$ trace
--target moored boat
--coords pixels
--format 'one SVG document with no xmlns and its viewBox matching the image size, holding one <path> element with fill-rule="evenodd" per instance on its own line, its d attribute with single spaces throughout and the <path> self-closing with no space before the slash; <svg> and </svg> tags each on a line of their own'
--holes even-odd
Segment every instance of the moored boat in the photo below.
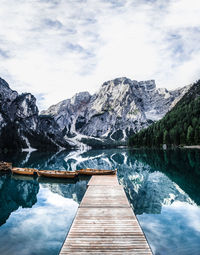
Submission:
<svg viewBox="0 0 200 255">
<path fill-rule="evenodd" d="M 4 162 L 0 162 L 0 173 L 6 173 L 11 172 L 12 168 L 12 163 Z"/>
<path fill-rule="evenodd" d="M 77 173 L 73 171 L 65 171 L 49 170 L 38 170 L 37 174 L 39 175 L 37 176 L 44 177 L 60 178 L 74 178 L 76 177 L 78 173 Z"/>
<path fill-rule="evenodd" d="M 76 170 L 77 173 L 83 175 L 108 175 L 115 174 L 117 173 L 117 169 L 113 170 L 109 170 L 93 169 L 87 169 L 89 168 L 85 169 Z"/>
<path fill-rule="evenodd" d="M 37 175 L 38 170 L 33 168 L 25 168 L 13 167 L 12 169 L 12 173 L 16 174 L 25 175 L 33 175 L 31 176 Z"/>
</svg>

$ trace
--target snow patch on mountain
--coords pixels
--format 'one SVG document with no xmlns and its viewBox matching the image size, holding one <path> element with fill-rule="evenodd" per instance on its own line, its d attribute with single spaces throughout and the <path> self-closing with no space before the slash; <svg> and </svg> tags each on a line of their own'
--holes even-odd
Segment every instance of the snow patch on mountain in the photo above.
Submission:
<svg viewBox="0 0 200 255">
<path fill-rule="evenodd" d="M 57 104 L 42 112 L 43 115 L 49 115 L 53 117 L 64 134 L 67 141 L 77 145 L 77 147 L 83 146 L 85 143 L 93 147 L 98 145 L 102 147 L 113 144 L 113 146 L 119 145 L 127 141 L 128 137 L 142 129 L 147 127 L 154 122 L 160 119 L 179 101 L 189 88 L 189 86 L 175 90 L 169 91 L 167 89 L 161 88 L 157 89 L 154 80 L 142 81 L 131 80 L 125 77 L 121 77 L 104 83 L 103 84 L 98 92 L 91 96 L 88 92 L 77 93 L 73 98 L 65 100 Z"/>
</svg>

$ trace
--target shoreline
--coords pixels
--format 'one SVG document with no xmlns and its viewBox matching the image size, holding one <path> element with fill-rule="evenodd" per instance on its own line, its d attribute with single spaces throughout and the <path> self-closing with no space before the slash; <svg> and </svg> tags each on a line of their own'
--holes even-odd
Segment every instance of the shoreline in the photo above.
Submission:
<svg viewBox="0 0 200 255">
<path fill-rule="evenodd" d="M 192 145 L 190 146 L 183 146 L 184 148 L 188 148 L 191 149 L 189 148 L 194 149 L 200 149 L 200 145 Z"/>
</svg>

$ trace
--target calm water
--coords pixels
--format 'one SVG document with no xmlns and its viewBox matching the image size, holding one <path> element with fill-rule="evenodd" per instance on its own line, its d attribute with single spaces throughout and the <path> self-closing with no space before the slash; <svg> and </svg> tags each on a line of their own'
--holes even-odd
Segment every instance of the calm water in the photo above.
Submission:
<svg viewBox="0 0 200 255">
<path fill-rule="evenodd" d="M 118 169 L 118 179 L 125 189 L 128 198 L 134 210 L 151 247 L 155 255 L 200 255 L 200 150 L 152 151 L 135 150 L 131 151 L 121 149 L 117 150 L 92 150 L 84 153 L 72 152 L 62 152 L 55 154 L 34 152 L 30 154 L 26 153 L 11 155 L 0 155 L 0 160 L 12 161 L 14 165 L 24 167 L 32 167 L 40 169 L 57 169 L 64 170 L 86 168 Z M 58 254 L 75 215 L 79 204 L 86 190 L 88 178 L 84 178 L 74 181 L 59 181 L 47 179 L 35 179 L 27 177 L 0 175 L 0 255 L 30 255 L 43 254 L 53 255 Z"/>
</svg>

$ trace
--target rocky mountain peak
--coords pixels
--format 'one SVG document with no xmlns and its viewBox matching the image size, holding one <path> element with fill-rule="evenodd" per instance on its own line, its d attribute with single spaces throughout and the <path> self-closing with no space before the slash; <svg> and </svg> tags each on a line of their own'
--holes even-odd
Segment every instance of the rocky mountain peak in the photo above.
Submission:
<svg viewBox="0 0 200 255">
<path fill-rule="evenodd" d="M 1 89 L 4 87 L 8 88 L 9 89 L 10 89 L 8 84 L 5 80 L 0 77 L 0 85 Z"/>
<path fill-rule="evenodd" d="M 132 80 L 126 77 L 120 77 L 113 80 L 110 80 L 103 83 L 102 87 L 108 86 L 112 86 L 112 85 L 116 86 L 120 85 L 122 88 L 122 85 L 129 85 L 135 87 L 135 89 L 143 89 L 148 91 L 149 90 L 156 89 L 156 85 L 155 80 L 140 81 Z"/>
<path fill-rule="evenodd" d="M 10 106 L 13 101 L 14 100 L 18 97 L 18 93 L 15 91 L 11 90 L 7 82 L 1 78 L 0 79 L 0 112 L 8 111 Z"/>
<path fill-rule="evenodd" d="M 36 98 L 30 93 L 19 94 L 10 88 L 6 81 L 0 78 L 0 148 L 21 149 L 29 151 L 35 149 L 46 149 L 55 150 L 63 148 L 69 148 L 76 146 L 81 147 L 87 145 L 94 147 L 111 147 L 126 144 L 127 138 L 134 133 L 148 126 L 152 123 L 162 118 L 181 98 L 186 93 L 189 88 L 188 86 L 171 91 L 164 89 L 157 89 L 154 80 L 142 81 L 132 80 L 126 77 L 121 77 L 106 82 L 102 85 L 97 93 L 91 95 L 87 92 L 81 92 L 74 95 L 71 99 L 67 99 L 57 104 L 52 106 L 47 110 L 38 115 L 38 109 L 36 103 Z"/>
<path fill-rule="evenodd" d="M 170 108 L 173 105 L 178 102 L 187 90 L 188 88 L 184 87 L 184 88 L 172 91 L 168 91 L 167 89 L 157 89 L 154 80 L 140 81 L 132 80 L 126 77 L 121 77 L 106 82 L 100 87 L 99 91 L 92 96 L 86 92 L 78 93 L 71 99 L 64 100 L 56 105 L 52 106 L 47 110 L 42 112 L 41 114 L 52 115 L 60 128 L 66 135 L 66 139 L 70 139 L 74 142 L 83 142 L 93 146 L 98 140 L 98 145 L 103 143 L 103 146 L 124 142 L 132 134 L 148 126 L 155 121 L 163 117 Z"/>
<path fill-rule="evenodd" d="M 24 93 L 19 96 L 18 97 L 13 103 L 13 107 L 17 108 L 16 109 L 16 116 L 23 119 L 24 118 L 31 117 L 36 115 L 37 117 L 39 110 L 38 112 L 38 107 L 36 105 L 36 99 L 32 94 L 28 93 Z"/>
<path fill-rule="evenodd" d="M 144 89 L 146 91 L 151 91 L 156 89 L 156 85 L 155 80 L 149 80 L 145 81 L 142 81 L 138 82 L 140 88 Z"/>
<path fill-rule="evenodd" d="M 116 86 L 118 85 L 122 85 L 127 83 L 130 84 L 132 83 L 132 81 L 126 77 L 121 77 L 117 78 L 113 79 L 115 80 L 110 80 L 103 83 L 102 87 L 107 86 L 112 84 Z"/>
<path fill-rule="evenodd" d="M 72 104 L 70 105 L 78 106 L 78 107 L 82 106 L 86 104 L 90 101 L 91 97 L 92 96 L 88 93 L 90 92 L 79 92 L 81 93 L 76 93 L 75 96 L 73 96 L 70 103 Z"/>
<path fill-rule="evenodd" d="M 72 148 L 63 138 L 63 134 L 60 129 L 58 125 L 53 118 L 49 117 L 44 118 L 38 115 L 38 108 L 36 105 L 36 99 L 33 95 L 29 93 L 25 93 L 20 95 L 15 91 L 10 88 L 7 82 L 0 78 L 0 149 L 7 150 L 21 150 L 32 151 L 36 149 L 45 149 L 48 147 L 49 150 L 56 150 L 62 147 L 67 148 Z"/>
</svg>

